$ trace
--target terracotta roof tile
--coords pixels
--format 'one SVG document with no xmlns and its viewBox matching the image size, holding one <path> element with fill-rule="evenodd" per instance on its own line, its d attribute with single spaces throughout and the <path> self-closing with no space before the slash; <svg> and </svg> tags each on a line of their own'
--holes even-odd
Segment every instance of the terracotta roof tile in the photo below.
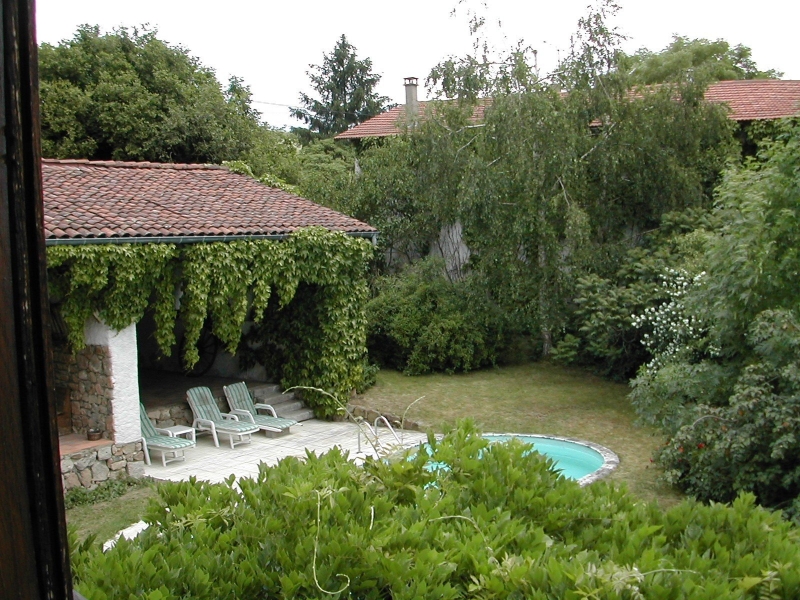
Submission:
<svg viewBox="0 0 800 600">
<path fill-rule="evenodd" d="M 45 231 L 48 240 L 80 238 L 174 237 L 236 235 L 286 235 L 299 228 L 317 226 L 348 233 L 377 234 L 373 227 L 308 200 L 262 184 L 246 176 L 236 174 L 221 166 L 74 160 L 46 160 L 42 163 Z"/>
<path fill-rule="evenodd" d="M 729 117 L 734 120 L 741 121 L 776 119 L 800 114 L 800 80 L 733 80 L 717 82 L 710 85 L 704 97 L 710 102 L 727 104 L 731 110 Z"/>
<path fill-rule="evenodd" d="M 370 137 L 385 137 L 402 133 L 406 118 L 405 105 L 398 105 L 346 131 L 336 135 L 334 139 L 358 139 Z M 478 122 L 483 120 L 487 102 L 483 102 L 475 106 L 471 121 Z M 434 105 L 429 102 L 423 101 L 418 103 L 420 116 L 424 118 L 427 111 Z"/>
<path fill-rule="evenodd" d="M 713 83 L 708 88 L 705 97 L 710 102 L 727 104 L 731 110 L 729 117 L 737 121 L 766 120 L 792 116 L 800 113 L 800 80 L 733 80 Z M 370 137 L 383 137 L 400 134 L 405 116 L 404 105 L 399 105 L 356 126 L 334 137 L 336 139 L 358 139 Z M 472 119 L 477 122 L 483 119 L 485 104 L 477 107 Z M 424 118 L 427 102 L 420 102 L 420 116 Z"/>
</svg>

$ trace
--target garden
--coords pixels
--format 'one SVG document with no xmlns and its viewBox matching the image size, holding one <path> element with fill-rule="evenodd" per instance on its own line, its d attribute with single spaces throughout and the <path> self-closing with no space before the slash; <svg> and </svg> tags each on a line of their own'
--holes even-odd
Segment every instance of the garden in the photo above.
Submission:
<svg viewBox="0 0 800 600">
<path fill-rule="evenodd" d="M 263 597 L 440 598 L 791 598 L 800 595 L 798 521 L 800 513 L 800 311 L 796 284 L 800 261 L 800 124 L 796 119 L 734 123 L 724 107 L 703 101 L 705 89 L 726 63 L 737 78 L 770 76 L 733 50 L 701 60 L 706 45 L 677 41 L 661 54 L 621 52 L 619 36 L 604 23 L 614 4 L 603 2 L 580 25 L 557 72 L 542 77 L 530 49 L 521 46 L 490 61 L 480 54 L 443 61 L 431 71 L 428 118 L 409 124 L 402 135 L 338 147 L 315 131 L 296 152 L 280 145 L 280 170 L 256 150 L 280 133 L 261 131 L 230 167 L 266 180 L 300 167 L 313 147 L 339 168 L 292 180 L 312 199 L 369 223 L 382 232 L 373 258 L 365 242 L 338 243 L 335 253 L 324 231 L 299 232 L 285 247 L 270 243 L 215 245 L 182 255 L 191 332 L 199 333 L 209 313 L 229 351 L 247 354 L 240 325 L 251 316 L 264 343 L 285 318 L 274 296 L 293 298 L 299 279 L 292 253 L 312 257 L 313 281 L 334 289 L 328 303 L 295 303 L 292 324 L 314 313 L 329 335 L 317 348 L 311 329 L 284 327 L 304 343 L 283 365 L 282 384 L 316 386 L 370 408 L 420 423 L 445 437 L 429 437 L 432 459 L 448 464 L 447 472 L 432 473 L 424 453 L 396 460 L 369 460 L 360 468 L 336 451 L 262 468 L 259 477 L 213 485 L 196 480 L 97 492 L 94 498 L 72 498 L 72 560 L 77 588 L 90 599 Z M 97 271 L 125 284 L 127 263 L 149 276 L 129 280 L 158 292 L 166 315 L 174 306 L 170 247 L 137 257 L 125 250 L 60 250 L 51 254 L 51 268 L 80 274 L 70 317 L 77 329 L 94 309 L 128 323 L 133 313 L 90 304 L 99 294 Z M 621 466 L 608 480 L 580 488 L 517 443 L 489 446 L 478 432 L 542 433 L 582 438 L 606 445 L 621 456 Z M 103 553 L 92 539 L 141 516 L 151 525 L 142 536 Z M 98 527 L 87 523 L 78 505 L 101 499 L 116 517 Z M 318 400 L 319 416 L 333 417 L 337 403 Z M 441 240 L 457 231 L 458 253 Z M 247 108 L 248 96 L 237 81 L 238 105 Z M 700 62 L 666 69 L 688 56 Z M 158 333 L 169 348 L 169 326 Z"/>
</svg>

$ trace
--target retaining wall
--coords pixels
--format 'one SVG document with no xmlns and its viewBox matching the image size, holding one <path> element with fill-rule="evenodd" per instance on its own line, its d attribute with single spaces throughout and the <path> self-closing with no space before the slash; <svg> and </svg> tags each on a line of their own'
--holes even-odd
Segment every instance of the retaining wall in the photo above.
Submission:
<svg viewBox="0 0 800 600">
<path fill-rule="evenodd" d="M 144 476 L 144 455 L 141 442 L 134 442 L 120 445 L 110 443 L 74 452 L 61 457 L 61 469 L 64 491 L 78 487 L 93 489 L 99 484 L 108 480 L 127 476 L 138 479 Z"/>
</svg>

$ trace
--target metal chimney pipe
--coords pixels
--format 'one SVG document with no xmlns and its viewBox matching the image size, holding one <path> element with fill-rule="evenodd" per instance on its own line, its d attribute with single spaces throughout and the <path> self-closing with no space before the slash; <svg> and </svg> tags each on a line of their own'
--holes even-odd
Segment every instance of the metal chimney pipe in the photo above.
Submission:
<svg viewBox="0 0 800 600">
<path fill-rule="evenodd" d="M 414 77 L 406 77 L 404 80 L 406 99 L 405 109 L 406 113 L 406 117 L 409 123 L 415 121 L 419 113 L 419 105 L 417 96 L 418 78 Z"/>
</svg>

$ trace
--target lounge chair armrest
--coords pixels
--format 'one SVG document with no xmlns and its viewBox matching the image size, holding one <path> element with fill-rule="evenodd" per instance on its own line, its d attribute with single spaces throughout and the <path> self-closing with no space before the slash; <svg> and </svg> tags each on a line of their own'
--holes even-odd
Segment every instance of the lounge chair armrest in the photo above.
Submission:
<svg viewBox="0 0 800 600">
<path fill-rule="evenodd" d="M 240 417 L 240 420 L 246 422 L 255 423 L 253 416 L 248 411 L 240 409 L 234 409 L 230 414 L 234 416 Z"/>
<path fill-rule="evenodd" d="M 156 428 L 155 429 L 156 433 L 166 436 L 170 437 L 174 437 L 174 433 L 166 429 Z"/>
<path fill-rule="evenodd" d="M 228 420 L 238 421 L 239 417 L 235 414 L 231 413 L 221 413 L 222 418 Z"/>
<path fill-rule="evenodd" d="M 277 418 L 277 415 L 275 410 L 271 405 L 262 403 L 257 403 L 253 406 L 256 408 L 256 411 L 261 410 L 267 410 L 267 411 L 272 414 L 270 415 Z"/>
<path fill-rule="evenodd" d="M 215 426 L 214 422 L 208 419 L 196 418 L 193 422 L 192 427 L 196 429 L 198 425 L 199 425 L 208 429 L 214 430 Z"/>
</svg>

